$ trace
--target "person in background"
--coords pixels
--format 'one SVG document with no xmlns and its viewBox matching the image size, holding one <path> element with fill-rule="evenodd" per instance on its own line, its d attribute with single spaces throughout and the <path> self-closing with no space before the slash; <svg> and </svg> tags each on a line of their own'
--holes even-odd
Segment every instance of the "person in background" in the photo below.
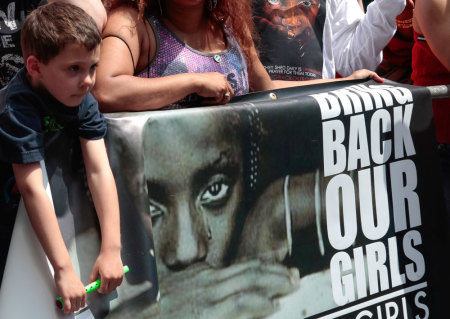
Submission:
<svg viewBox="0 0 450 319">
<path fill-rule="evenodd" d="M 191 1 L 167 0 L 163 1 L 141 0 L 126 1 L 116 0 L 112 6 L 105 30 L 97 81 L 93 91 L 102 112 L 133 111 L 159 109 L 166 106 L 173 107 L 225 104 L 235 95 L 245 94 L 250 91 L 259 91 L 318 82 L 272 82 L 259 59 L 252 40 L 253 29 L 251 19 L 250 2 L 234 0 L 199 0 Z M 381 80 L 376 74 L 363 70 L 350 75 L 347 79 L 374 77 Z"/>
<path fill-rule="evenodd" d="M 412 0 L 408 0 L 404 11 L 396 18 L 397 30 L 394 36 L 383 51 L 383 60 L 375 71 L 382 77 L 399 83 L 412 84 L 411 75 L 412 71 L 411 64 L 412 48 L 414 43 L 413 26 L 413 14 L 414 4 Z"/>
<path fill-rule="evenodd" d="M 382 60 L 382 51 L 396 31 L 395 17 L 402 12 L 405 6 L 405 0 L 377 0 L 368 5 L 365 15 L 357 1 L 353 0 L 306 0 L 302 1 L 284 0 L 253 0 L 254 19 L 260 39 L 258 47 L 261 61 L 273 80 L 306 80 L 324 78 L 334 78 L 338 76 L 347 76 L 359 69 L 365 69 L 374 70 Z"/>
<path fill-rule="evenodd" d="M 414 85 L 424 86 L 445 85 L 450 85 L 450 12 L 450 0 L 415 0 L 415 4 L 413 16 L 414 40 L 414 44 L 412 50 L 412 73 L 411 77 Z M 450 112 L 450 99 L 446 99 L 433 99 L 433 108 L 434 120 L 436 131 L 436 139 L 438 143 L 438 152 L 441 158 L 444 193 L 449 228 L 450 226 Z"/>
<path fill-rule="evenodd" d="M 102 282 L 99 292 L 109 293 L 122 283 L 123 269 L 121 258 L 120 224 L 118 200 L 114 179 L 110 168 L 103 138 L 106 133 L 106 123 L 102 115 L 98 110 L 97 103 L 89 92 L 94 84 L 96 68 L 99 59 L 101 39 L 99 30 L 93 19 L 82 9 L 73 5 L 64 3 L 50 3 L 34 10 L 26 17 L 21 34 L 21 46 L 26 68 L 22 68 L 0 92 L 0 160 L 12 164 L 19 192 L 22 196 L 32 226 L 55 272 L 54 278 L 57 290 L 64 303 L 65 314 L 76 311 L 85 305 L 86 290 L 74 270 L 71 260 L 61 234 L 53 205 L 43 185 L 43 174 L 40 162 L 45 159 L 44 134 L 54 130 L 66 129 L 79 137 L 85 165 L 88 185 L 93 198 L 102 232 L 102 245 L 92 270 L 90 281 L 95 281 L 100 275 Z"/>
</svg>

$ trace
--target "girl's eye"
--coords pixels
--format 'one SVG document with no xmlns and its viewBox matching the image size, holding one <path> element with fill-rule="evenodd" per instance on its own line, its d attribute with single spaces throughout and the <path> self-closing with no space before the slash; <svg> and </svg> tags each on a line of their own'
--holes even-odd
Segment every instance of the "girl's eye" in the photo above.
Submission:
<svg viewBox="0 0 450 319">
<path fill-rule="evenodd" d="M 206 206 L 210 205 L 213 206 L 222 204 L 225 199 L 228 198 L 230 186 L 226 183 L 222 181 L 218 182 L 215 182 L 209 185 L 202 194 L 200 198 L 202 205 L 206 205 Z"/>
<path fill-rule="evenodd" d="M 79 70 L 79 66 L 75 65 L 72 66 L 71 65 L 69 69 L 72 71 L 78 71 Z"/>
<path fill-rule="evenodd" d="M 160 205 L 155 202 L 154 201 L 150 199 L 149 201 L 149 205 L 150 215 L 152 219 L 152 220 L 156 218 L 161 217 L 163 214 L 163 210 Z"/>
<path fill-rule="evenodd" d="M 98 65 L 97 64 L 93 64 L 95 65 L 92 65 L 90 69 L 91 69 L 91 71 L 97 70 L 96 69 Z"/>
</svg>

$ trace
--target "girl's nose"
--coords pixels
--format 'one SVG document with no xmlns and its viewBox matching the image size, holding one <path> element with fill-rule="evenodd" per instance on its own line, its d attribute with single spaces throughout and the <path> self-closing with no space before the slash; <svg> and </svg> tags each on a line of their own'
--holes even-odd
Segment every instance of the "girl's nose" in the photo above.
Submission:
<svg viewBox="0 0 450 319">
<path fill-rule="evenodd" d="M 184 205 L 177 204 L 175 215 L 171 222 L 172 222 L 172 227 L 168 227 L 173 231 L 170 239 L 166 239 L 172 242 L 167 244 L 163 257 L 167 266 L 171 268 L 184 268 L 194 263 L 205 259 L 207 254 L 208 241 L 208 237 L 203 218 L 201 218 L 201 214 L 193 209 L 189 209 L 189 205 L 183 204 Z"/>
</svg>

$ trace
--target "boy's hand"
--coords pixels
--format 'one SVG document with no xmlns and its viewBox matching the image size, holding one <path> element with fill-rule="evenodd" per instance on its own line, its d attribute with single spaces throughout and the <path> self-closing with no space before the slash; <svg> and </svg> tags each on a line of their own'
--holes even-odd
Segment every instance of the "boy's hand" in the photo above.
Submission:
<svg viewBox="0 0 450 319">
<path fill-rule="evenodd" d="M 55 274 L 54 278 L 56 285 L 64 304 L 64 313 L 67 314 L 77 311 L 81 308 L 85 306 L 86 298 L 86 293 L 85 288 L 75 272 L 73 268 L 56 271 L 55 269 Z"/>
<path fill-rule="evenodd" d="M 124 271 L 122 261 L 120 256 L 120 252 L 105 252 L 101 251 L 96 261 L 91 274 L 89 281 L 92 282 L 96 280 L 100 277 L 101 279 L 101 284 L 98 290 L 99 293 L 107 294 L 115 290 L 122 282 L 124 275 Z"/>
</svg>

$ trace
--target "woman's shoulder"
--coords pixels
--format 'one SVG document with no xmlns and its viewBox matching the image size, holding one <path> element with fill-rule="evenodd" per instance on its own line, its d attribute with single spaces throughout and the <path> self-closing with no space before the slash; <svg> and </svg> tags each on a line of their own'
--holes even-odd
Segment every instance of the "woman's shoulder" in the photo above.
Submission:
<svg viewBox="0 0 450 319">
<path fill-rule="evenodd" d="M 136 36 L 140 36 L 142 32 L 145 32 L 144 18 L 140 19 L 137 9 L 129 6 L 120 6 L 113 9 L 108 13 L 108 18 L 106 26 L 103 32 L 103 36 L 104 38 L 111 35 L 118 36 L 123 39 L 128 39 Z"/>
<path fill-rule="evenodd" d="M 124 26 L 127 27 L 136 27 L 139 23 L 143 21 L 138 18 L 138 10 L 132 7 L 123 5 L 112 9 L 109 11 L 108 16 L 105 32 L 109 29 L 114 28 L 120 28 Z"/>
</svg>

